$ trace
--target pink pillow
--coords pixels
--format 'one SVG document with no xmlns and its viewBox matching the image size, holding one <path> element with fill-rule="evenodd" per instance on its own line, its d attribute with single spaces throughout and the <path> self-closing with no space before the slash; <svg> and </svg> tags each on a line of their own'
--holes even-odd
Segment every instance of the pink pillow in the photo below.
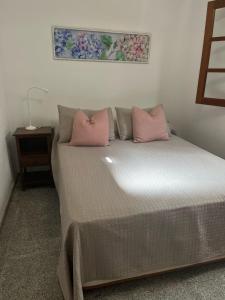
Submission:
<svg viewBox="0 0 225 300">
<path fill-rule="evenodd" d="M 158 105 L 149 112 L 147 112 L 139 108 L 135 107 L 132 108 L 132 112 L 133 132 L 134 142 L 147 142 L 157 140 L 168 140 L 169 138 L 167 123 L 163 107 L 162 105 Z"/>
<path fill-rule="evenodd" d="M 80 110 L 76 112 L 74 116 L 72 136 L 69 145 L 74 146 L 104 146 L 108 145 L 109 137 L 109 130 L 108 113 L 107 109 L 105 109 L 95 113 L 90 119 L 84 112 Z"/>
</svg>

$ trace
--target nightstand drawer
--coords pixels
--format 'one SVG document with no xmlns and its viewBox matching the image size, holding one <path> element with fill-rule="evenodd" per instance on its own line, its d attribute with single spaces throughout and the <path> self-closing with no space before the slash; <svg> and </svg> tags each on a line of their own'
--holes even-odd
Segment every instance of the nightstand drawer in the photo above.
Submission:
<svg viewBox="0 0 225 300">
<path fill-rule="evenodd" d="M 50 161 L 49 156 L 45 154 L 41 155 L 31 155 L 21 156 L 20 159 L 21 165 L 24 167 L 32 166 L 36 166 L 49 165 Z"/>
</svg>

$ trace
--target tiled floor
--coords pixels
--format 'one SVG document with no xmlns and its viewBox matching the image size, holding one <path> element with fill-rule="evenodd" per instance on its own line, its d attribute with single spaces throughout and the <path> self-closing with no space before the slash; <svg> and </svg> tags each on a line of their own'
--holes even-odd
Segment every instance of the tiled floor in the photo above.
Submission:
<svg viewBox="0 0 225 300">
<path fill-rule="evenodd" d="M 60 221 L 58 205 L 58 199 L 55 190 L 50 188 L 41 188 L 22 191 L 18 187 L 15 191 L 0 233 L 0 300 L 12 300 L 47 299 L 51 300 L 63 299 L 56 275 L 56 269 L 59 252 L 60 240 Z"/>
<path fill-rule="evenodd" d="M 56 272 L 60 243 L 60 222 L 58 198 L 56 192 L 53 188 L 39 188 L 22 191 L 18 186 L 15 191 L 11 202 L 2 228 L 0 232 L 0 300 L 62 300 L 63 298 L 57 279 Z M 214 264 L 171 273 L 152 278 L 133 281 L 125 284 L 117 285 L 107 288 L 99 289 L 85 293 L 85 300 L 91 300 L 95 299 L 104 300 L 210 300 L 225 300 L 225 262 Z"/>
</svg>

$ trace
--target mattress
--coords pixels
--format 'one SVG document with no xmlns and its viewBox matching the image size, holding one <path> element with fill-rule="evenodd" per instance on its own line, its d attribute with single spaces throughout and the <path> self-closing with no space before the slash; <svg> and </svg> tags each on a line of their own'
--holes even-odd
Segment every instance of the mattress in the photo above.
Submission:
<svg viewBox="0 0 225 300">
<path fill-rule="evenodd" d="M 62 243 L 58 269 L 58 275 L 64 296 L 66 300 L 83 300 L 83 288 L 105 283 L 181 267 L 219 258 L 225 256 L 225 164 L 224 160 L 213 155 L 176 136 L 172 136 L 169 141 L 159 141 L 142 144 L 136 144 L 130 141 L 114 140 L 108 147 L 72 147 L 67 144 L 59 144 L 56 139 L 53 147 L 52 164 L 54 177 L 60 200 L 60 206 L 62 237 Z"/>
</svg>

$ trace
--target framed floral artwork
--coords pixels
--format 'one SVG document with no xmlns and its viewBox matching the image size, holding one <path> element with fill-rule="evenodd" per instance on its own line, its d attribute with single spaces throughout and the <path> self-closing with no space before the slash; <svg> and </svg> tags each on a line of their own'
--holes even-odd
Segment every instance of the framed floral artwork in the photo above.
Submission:
<svg viewBox="0 0 225 300">
<path fill-rule="evenodd" d="M 148 34 L 102 31 L 82 29 L 58 27 L 52 27 L 53 49 L 53 54 L 55 59 L 78 60 L 113 62 L 142 63 L 148 63 L 149 59 L 150 45 L 150 35 Z"/>
</svg>

